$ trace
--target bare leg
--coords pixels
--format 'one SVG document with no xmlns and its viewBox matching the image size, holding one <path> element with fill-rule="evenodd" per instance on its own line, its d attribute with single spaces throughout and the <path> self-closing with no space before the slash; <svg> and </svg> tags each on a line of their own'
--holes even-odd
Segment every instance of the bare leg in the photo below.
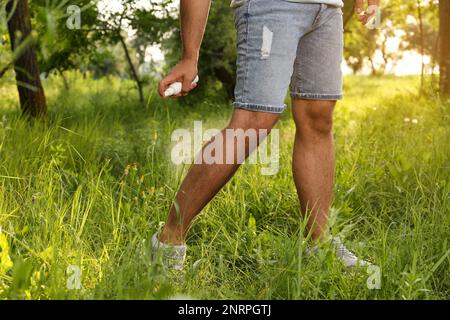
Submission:
<svg viewBox="0 0 450 320">
<path fill-rule="evenodd" d="M 176 196 L 176 204 L 171 207 L 169 215 L 163 231 L 160 236 L 160 241 L 170 244 L 180 244 L 184 243 L 186 235 L 191 225 L 192 221 L 200 212 L 214 197 L 218 192 L 229 180 L 235 173 L 240 166 L 236 162 L 232 164 L 197 164 L 193 165 L 184 180 Z M 257 129 L 255 130 L 265 129 L 270 130 L 274 126 L 280 116 L 276 114 L 257 112 L 253 112 L 240 109 L 235 109 L 230 123 L 226 129 Z M 236 143 L 236 139 L 231 139 L 227 140 L 224 133 L 225 128 L 221 133 L 223 138 L 223 153 L 225 158 L 227 145 Z M 245 158 L 251 151 L 247 146 L 245 149 Z M 233 150 L 237 151 L 236 146 Z"/>
<path fill-rule="evenodd" d="M 308 223 L 309 230 L 312 231 L 312 240 L 320 240 L 328 231 L 328 217 L 332 199 L 334 175 L 334 145 L 332 132 L 333 118 L 333 112 L 336 102 L 334 101 L 316 101 L 293 99 L 293 114 L 296 125 L 296 131 L 293 155 L 293 174 L 301 205 L 302 214 L 311 214 Z"/>
</svg>

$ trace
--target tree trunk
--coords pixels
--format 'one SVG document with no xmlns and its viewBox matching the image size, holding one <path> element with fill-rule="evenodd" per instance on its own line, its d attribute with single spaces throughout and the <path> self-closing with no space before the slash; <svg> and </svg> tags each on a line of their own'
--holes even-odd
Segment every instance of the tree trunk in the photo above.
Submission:
<svg viewBox="0 0 450 320">
<path fill-rule="evenodd" d="M 372 76 L 376 76 L 377 75 L 377 71 L 373 60 L 370 56 L 369 58 L 369 61 L 371 66 L 372 72 Z"/>
<path fill-rule="evenodd" d="M 58 73 L 59 73 L 63 81 L 64 88 L 67 92 L 70 88 L 69 87 L 69 85 L 68 81 L 65 75 L 63 70 L 59 70 L 58 68 Z"/>
<path fill-rule="evenodd" d="M 141 103 L 144 103 L 144 97 L 143 92 L 142 83 L 139 78 L 136 70 L 131 59 L 128 48 L 124 39 L 121 35 L 120 37 L 120 41 L 123 47 L 125 54 L 130 70 L 131 74 L 137 85 L 139 93 L 139 98 Z"/>
<path fill-rule="evenodd" d="M 440 42 L 440 89 L 442 95 L 450 95 L 450 0 L 440 0 L 439 4 L 440 20 L 440 29 L 439 34 Z"/>
<path fill-rule="evenodd" d="M 32 43 L 14 62 L 14 66 L 21 108 L 24 115 L 35 118 L 40 117 L 45 117 L 47 113 L 47 106 L 44 91 L 40 79 L 40 74 L 35 47 Z M 31 36 L 31 23 L 27 0 L 9 0 L 6 8 L 9 15 L 13 9 L 14 11 L 10 20 L 8 22 L 8 28 L 13 52 L 27 37 Z M 14 2 L 16 1 L 16 6 L 14 10 Z"/>
<path fill-rule="evenodd" d="M 417 6 L 419 22 L 420 43 L 421 53 L 421 83 L 420 90 L 422 93 L 424 86 L 424 81 L 425 65 L 424 61 L 425 53 L 424 32 L 422 11 L 421 0 L 417 0 Z"/>
</svg>

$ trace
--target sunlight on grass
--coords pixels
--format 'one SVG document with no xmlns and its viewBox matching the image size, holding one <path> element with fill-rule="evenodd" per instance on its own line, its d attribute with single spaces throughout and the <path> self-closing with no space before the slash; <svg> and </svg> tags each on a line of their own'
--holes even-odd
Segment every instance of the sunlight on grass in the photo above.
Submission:
<svg viewBox="0 0 450 320">
<path fill-rule="evenodd" d="M 13 87 L 1 89 L 0 152 L 0 298 L 41 299 L 95 298 L 158 299 L 185 295 L 197 298 L 288 299 L 424 299 L 431 298 L 444 299 L 450 296 L 450 257 L 448 239 L 450 239 L 449 106 L 432 97 L 417 97 L 418 78 L 414 77 L 346 78 L 346 99 L 336 107 L 335 132 L 337 151 L 337 171 L 332 230 L 344 237 L 352 249 L 382 268 L 382 286 L 380 290 L 367 290 L 365 272 L 347 274 L 331 254 L 325 253 L 305 259 L 297 196 L 290 172 L 294 125 L 288 110 L 278 125 L 285 144 L 281 146 L 280 172 L 274 177 L 261 176 L 258 166 L 245 165 L 204 212 L 193 228 L 188 241 L 190 248 L 187 269 L 176 279 L 149 263 L 149 238 L 163 221 L 185 168 L 176 168 L 169 162 L 172 130 L 179 127 L 192 128 L 193 120 L 203 120 L 206 128 L 225 126 L 231 111 L 231 106 L 206 101 L 196 104 L 172 101 L 161 102 L 154 94 L 144 108 L 137 103 L 133 85 L 112 78 L 99 80 L 85 79 L 72 73 L 69 78 L 70 90 L 63 90 L 61 78 L 52 78 L 44 83 L 48 95 L 50 115 L 49 123 L 31 125 L 21 119 L 15 106 L 16 93 Z M 70 265 L 80 266 L 82 288 L 69 290 L 67 269 Z"/>
</svg>

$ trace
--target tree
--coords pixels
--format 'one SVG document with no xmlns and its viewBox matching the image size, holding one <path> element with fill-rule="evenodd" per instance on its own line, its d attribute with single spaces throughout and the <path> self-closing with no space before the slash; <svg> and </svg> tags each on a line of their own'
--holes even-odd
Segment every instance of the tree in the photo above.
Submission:
<svg viewBox="0 0 450 320">
<path fill-rule="evenodd" d="M 97 18 L 98 14 L 97 10 L 96 1 L 90 0 L 64 0 L 56 2 L 45 0 L 33 0 L 30 4 L 30 9 L 32 13 L 32 29 L 39 30 L 38 59 L 41 72 L 48 74 L 54 71 L 58 72 L 62 77 L 67 90 L 68 84 L 64 75 L 64 71 L 77 68 L 87 60 L 94 56 L 99 49 L 95 41 L 92 41 L 90 34 L 97 24 Z M 80 24 L 77 28 L 67 24 L 71 19 L 67 12 L 70 7 L 79 8 L 80 20 Z"/>
<path fill-rule="evenodd" d="M 344 36 L 345 38 L 345 44 L 344 57 L 347 63 L 354 73 L 360 71 L 364 66 L 367 60 L 368 60 L 372 69 L 372 74 L 376 74 L 377 70 L 373 60 L 377 47 L 378 30 L 369 30 L 359 25 L 359 21 L 353 20 L 347 23 L 347 30 L 352 30 L 352 32 L 345 32 Z"/>
<path fill-rule="evenodd" d="M 355 16 L 353 20 L 351 15 L 354 9 L 354 0 L 345 1 L 346 10 L 344 10 L 344 32 L 345 41 L 344 56 L 347 63 L 355 73 L 359 71 L 366 65 L 370 67 L 373 75 L 389 72 L 388 66 L 394 67 L 403 54 L 401 50 L 396 51 L 390 50 L 388 44 L 389 40 L 400 36 L 397 32 L 405 29 L 405 18 L 412 9 L 409 8 L 410 4 L 400 0 L 392 0 L 388 2 L 384 1 L 382 6 L 381 27 L 375 30 L 371 30 L 362 25 Z M 376 62 L 375 56 L 378 58 Z"/>
<path fill-rule="evenodd" d="M 412 50 L 421 54 L 421 90 L 422 92 L 425 82 L 425 76 L 426 70 L 425 57 L 430 57 L 433 71 L 438 59 L 438 13 L 436 3 L 432 0 L 425 1 L 423 0 L 418 0 L 405 3 L 402 2 L 394 3 L 397 11 L 393 18 L 396 29 L 402 31 L 400 51 Z"/>
<path fill-rule="evenodd" d="M 113 11 L 105 12 L 101 12 L 98 22 L 98 26 L 96 29 L 97 33 L 96 37 L 107 44 L 112 45 L 119 43 L 123 49 L 128 66 L 131 78 L 135 81 L 138 90 L 140 103 L 144 103 L 143 83 L 134 64 L 132 55 L 127 40 L 127 33 L 131 31 L 130 26 L 136 13 L 136 4 L 134 0 L 122 0 L 117 2 L 122 7 L 120 11 L 112 12 Z"/>
<path fill-rule="evenodd" d="M 422 59 L 421 64 L 421 90 L 423 90 L 424 82 L 425 65 L 424 61 L 425 53 L 425 48 L 424 29 L 424 25 L 422 11 L 422 7 L 421 0 L 416 0 L 417 2 L 417 9 L 419 24 L 420 45 L 420 51 Z"/>
<path fill-rule="evenodd" d="M 11 48 L 9 44 L 10 43 L 8 33 L 8 22 L 11 18 L 13 14 L 6 14 L 6 8 L 7 0 L 0 0 L 0 78 L 3 83 L 4 81 L 3 76 L 14 66 L 14 62 L 20 55 L 34 40 L 31 35 L 26 38 L 13 50 Z M 7 77 L 6 81 L 10 81 Z"/>
<path fill-rule="evenodd" d="M 440 46 L 440 88 L 442 95 L 450 95 L 450 0 L 440 0 L 439 5 L 440 26 L 439 30 Z"/>
<path fill-rule="evenodd" d="M 14 67 L 21 108 L 24 115 L 29 116 L 34 118 L 39 117 L 45 117 L 47 113 L 47 106 L 44 91 L 40 79 L 40 73 L 35 46 L 33 43 L 27 46 L 14 62 Z M 13 52 L 29 37 L 36 38 L 36 34 L 32 32 L 30 16 L 27 0 L 9 0 L 6 6 L 6 13 L 11 16 L 8 22 L 8 29 Z"/>
<path fill-rule="evenodd" d="M 131 42 L 131 44 L 136 51 L 139 62 L 139 65 L 144 66 L 147 62 L 145 60 L 147 48 L 154 46 L 159 46 L 167 41 L 179 24 L 178 11 L 174 5 L 172 0 L 158 0 L 157 3 L 152 2 L 150 5 L 144 8 L 137 9 L 131 22 L 131 26 L 135 32 L 135 34 Z M 148 78 L 151 74 L 147 74 L 142 78 L 144 79 Z"/>
</svg>

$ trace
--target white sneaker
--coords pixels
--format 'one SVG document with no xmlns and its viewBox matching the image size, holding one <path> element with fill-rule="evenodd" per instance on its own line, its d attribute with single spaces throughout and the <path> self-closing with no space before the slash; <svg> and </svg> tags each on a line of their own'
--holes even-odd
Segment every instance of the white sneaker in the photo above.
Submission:
<svg viewBox="0 0 450 320">
<path fill-rule="evenodd" d="M 187 247 L 186 245 L 173 245 L 165 244 L 159 241 L 157 232 L 152 237 L 152 249 L 151 256 L 152 262 L 160 261 L 163 265 L 169 269 L 174 269 L 180 272 L 183 266 L 186 255 Z"/>
<path fill-rule="evenodd" d="M 336 255 L 338 259 L 342 261 L 346 268 L 353 269 L 357 267 L 367 267 L 371 265 L 371 263 L 359 258 L 353 253 L 345 247 L 345 246 L 341 241 L 339 237 L 335 237 L 332 241 L 332 245 L 336 251 Z"/>
</svg>

